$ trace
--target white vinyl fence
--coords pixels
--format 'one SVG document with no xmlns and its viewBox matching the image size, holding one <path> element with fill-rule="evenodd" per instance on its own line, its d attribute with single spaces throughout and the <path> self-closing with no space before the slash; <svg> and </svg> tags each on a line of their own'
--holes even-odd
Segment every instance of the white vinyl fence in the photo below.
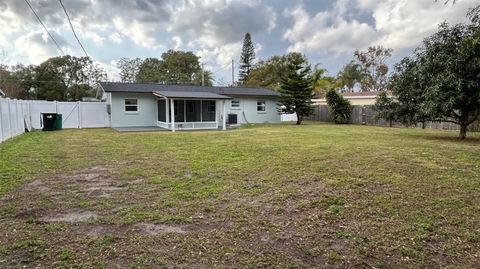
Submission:
<svg viewBox="0 0 480 269">
<path fill-rule="evenodd" d="M 20 100 L 5 98 L 0 98 L 0 143 L 8 139 L 24 133 L 26 128 L 27 130 L 36 129 L 42 129 L 42 124 L 41 113 L 55 113 L 62 114 L 62 124 L 63 128 L 97 128 L 108 127 L 109 125 L 106 103 L 102 102 L 66 102 L 48 101 L 26 100 Z"/>
<path fill-rule="evenodd" d="M 282 113 L 281 116 L 281 121 L 284 122 L 288 122 L 297 121 L 297 117 L 296 113 L 288 114 Z"/>
</svg>

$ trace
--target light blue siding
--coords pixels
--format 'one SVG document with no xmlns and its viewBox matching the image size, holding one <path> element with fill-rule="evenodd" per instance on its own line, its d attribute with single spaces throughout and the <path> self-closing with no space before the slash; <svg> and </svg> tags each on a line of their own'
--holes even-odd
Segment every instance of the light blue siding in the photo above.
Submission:
<svg viewBox="0 0 480 269">
<path fill-rule="evenodd" d="M 156 126 L 158 114 L 157 109 L 157 97 L 150 93 L 119 93 L 116 92 L 107 94 L 107 103 L 111 104 L 110 127 L 125 127 Z M 276 98 L 254 97 L 234 97 L 232 100 L 240 101 L 240 108 L 231 108 L 231 100 L 225 100 L 226 116 L 228 120 L 228 114 L 237 114 L 237 120 L 239 124 L 254 123 L 281 123 L 281 116 L 277 110 L 278 107 Z M 138 112 L 134 113 L 129 112 L 125 112 L 125 98 L 134 98 L 138 99 Z M 222 124 L 222 100 L 216 100 L 216 109 L 218 124 L 221 128 Z M 257 102 L 262 100 L 266 101 L 266 112 L 257 112 Z"/>
<path fill-rule="evenodd" d="M 226 114 L 237 114 L 237 120 L 239 124 L 254 123 L 281 123 L 281 116 L 276 109 L 278 108 L 277 99 L 268 98 L 262 97 L 254 98 L 238 97 L 234 97 L 232 100 L 240 101 L 240 108 L 232 108 L 231 104 L 231 100 L 226 101 Z M 257 101 L 266 101 L 266 112 L 257 112 Z M 221 105 L 218 110 L 221 114 Z"/>
<path fill-rule="evenodd" d="M 111 101 L 111 127 L 128 127 L 151 126 L 156 126 L 157 122 L 157 97 L 150 93 L 143 94 L 141 93 L 111 93 L 109 98 L 107 96 L 107 102 Z M 133 113 L 129 112 L 125 112 L 125 98 L 134 98 L 138 99 L 138 112 Z"/>
</svg>

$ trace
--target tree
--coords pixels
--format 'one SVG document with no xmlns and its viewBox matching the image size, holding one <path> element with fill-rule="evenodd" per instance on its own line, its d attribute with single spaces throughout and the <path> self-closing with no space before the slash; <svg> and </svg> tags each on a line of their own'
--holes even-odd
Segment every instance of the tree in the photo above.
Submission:
<svg viewBox="0 0 480 269">
<path fill-rule="evenodd" d="M 18 65 L 9 67 L 7 63 L 8 57 L 7 53 L 2 49 L 0 52 L 0 89 L 4 92 L 6 96 L 10 98 L 23 99 L 28 99 L 29 95 L 28 93 L 32 85 L 31 81 L 33 72 L 31 72 L 31 68 L 26 68 L 22 65 Z M 29 71 L 29 76 L 25 76 L 24 69 Z"/>
<path fill-rule="evenodd" d="M 297 117 L 297 125 L 301 124 L 305 116 L 310 116 L 313 112 L 312 99 L 314 95 L 313 90 L 313 85 L 310 74 L 311 70 L 309 65 L 308 65 L 302 60 L 300 59 L 291 63 L 290 64 L 289 69 L 294 71 L 287 76 L 283 77 L 281 86 L 279 90 L 280 95 L 279 100 L 279 104 L 281 107 L 279 112 L 288 113 L 296 113 Z"/>
<path fill-rule="evenodd" d="M 250 33 L 246 32 L 243 43 L 241 55 L 240 59 L 239 82 L 240 84 L 244 85 L 248 82 L 251 69 L 253 65 L 253 62 L 255 58 L 255 50 L 251 37 Z"/>
<path fill-rule="evenodd" d="M 120 77 L 122 82 L 134 82 L 138 79 L 136 79 L 139 72 L 140 65 L 142 64 L 142 60 L 139 58 L 132 59 L 126 58 L 122 58 L 117 62 L 117 66 L 120 70 Z"/>
<path fill-rule="evenodd" d="M 360 65 L 363 72 L 362 81 L 362 91 L 382 91 L 387 90 L 387 82 L 388 66 L 385 62 L 387 58 L 388 58 L 392 55 L 393 49 L 387 48 L 380 46 L 372 46 L 367 49 L 367 51 L 360 51 L 358 50 L 354 52 L 354 56 Z"/>
<path fill-rule="evenodd" d="M 387 117 L 382 117 L 387 120 L 392 117 L 406 125 L 414 125 L 418 123 L 422 123 L 422 128 L 425 128 L 425 122 L 431 119 L 429 115 L 421 108 L 426 99 L 423 96 L 423 90 L 427 86 L 423 84 L 422 80 L 417 79 L 419 72 L 417 62 L 414 60 L 407 57 L 395 65 L 395 71 L 392 77 L 390 84 L 397 98 L 396 107 L 394 112 L 395 116 L 389 116 L 386 113 Z M 386 108 L 391 104 L 385 99 L 380 99 L 376 101 L 379 102 L 378 107 Z"/>
<path fill-rule="evenodd" d="M 136 77 L 136 82 L 147 83 L 156 83 L 172 85 L 201 85 L 201 69 L 199 59 L 193 52 L 187 52 L 170 50 L 164 53 L 163 52 L 161 59 L 153 58 L 147 58 L 140 64 L 138 74 Z M 213 79 L 210 73 L 207 73 L 206 85 L 211 84 Z"/>
<path fill-rule="evenodd" d="M 249 79 L 246 84 L 247 86 L 268 88 L 277 91 L 279 90 L 282 84 L 282 78 L 290 76 L 297 71 L 293 69 L 295 67 L 294 63 L 302 62 L 304 65 L 308 65 L 308 60 L 302 53 L 292 52 L 285 55 L 277 56 L 273 56 L 266 60 L 262 60 L 255 64 L 250 71 Z"/>
<path fill-rule="evenodd" d="M 203 73 L 204 86 L 212 86 L 213 84 L 213 74 L 212 72 L 208 70 L 204 70 Z M 196 73 L 194 77 L 194 81 L 193 84 L 196 85 L 202 85 L 202 71 L 200 71 Z"/>
<path fill-rule="evenodd" d="M 364 80 L 364 73 L 362 69 L 361 65 L 352 60 L 352 61 L 344 66 L 337 76 L 338 80 L 341 85 L 341 86 L 346 88 L 347 92 L 353 92 L 355 84 L 360 83 Z"/>
<path fill-rule="evenodd" d="M 163 72 L 162 65 L 162 61 L 156 58 L 145 58 L 139 66 L 138 70 L 138 74 L 135 78 L 135 82 L 144 83 L 160 83 L 161 81 L 161 72 Z"/>
<path fill-rule="evenodd" d="M 402 61 L 410 63 L 409 68 L 399 68 L 395 74 L 396 80 L 404 81 L 404 83 L 393 83 L 394 94 L 398 96 L 401 107 L 407 107 L 412 114 L 426 115 L 430 120 L 451 122 L 460 125 L 459 139 L 466 139 L 468 125 L 479 119 L 480 111 L 480 29 L 475 20 L 480 12 L 480 8 L 470 10 L 468 15 L 471 20 L 471 24 L 462 24 L 450 25 L 446 23 L 441 24 L 437 33 L 425 39 L 422 46 L 417 48 L 412 59 L 406 58 Z M 412 98 L 417 106 L 411 107 L 405 106 L 403 102 Z M 401 89 L 401 85 L 408 85 L 407 89 Z"/>
<path fill-rule="evenodd" d="M 329 90 L 326 94 L 326 99 L 329 109 L 331 116 L 335 123 L 340 124 L 345 124 L 349 122 L 351 115 L 352 111 L 352 107 L 349 101 L 346 99 L 335 90 Z"/>
<path fill-rule="evenodd" d="M 326 93 L 331 90 L 337 90 L 341 88 L 341 84 L 337 78 L 330 76 L 325 76 L 315 82 L 314 88 L 315 94 L 316 92 L 317 97 L 321 98 L 325 97 Z"/>
<path fill-rule="evenodd" d="M 329 76 L 325 75 L 329 72 L 325 69 L 323 67 L 322 69 L 318 63 L 310 74 L 313 85 L 314 90 L 316 97 L 324 97 L 327 91 L 331 89 L 336 89 L 340 87 L 338 80 L 336 78 Z"/>
<path fill-rule="evenodd" d="M 6 80 L 4 86 L 7 94 L 10 98 L 25 99 L 23 100 L 31 99 L 35 99 L 35 96 L 31 89 L 35 86 L 35 69 L 36 67 L 32 65 L 26 66 L 19 64 L 11 67 L 10 75 Z"/>
<path fill-rule="evenodd" d="M 384 119 L 389 122 L 389 126 L 392 127 L 393 122 L 397 119 L 399 104 L 397 101 L 390 97 L 388 97 L 386 92 L 382 92 L 377 98 L 373 108 L 374 111 L 377 112 L 376 118 L 380 118 Z"/>
<path fill-rule="evenodd" d="M 34 68 L 34 75 L 32 88 L 34 89 L 33 93 L 36 99 L 64 101 L 80 101 L 82 97 L 95 96 L 97 86 L 99 81 L 103 81 L 107 79 L 105 71 L 99 66 L 95 64 L 87 57 L 78 57 L 68 55 L 59 57 L 53 57 L 45 61 L 38 66 Z"/>
<path fill-rule="evenodd" d="M 160 75 L 160 83 L 171 84 L 193 85 L 195 80 L 195 75 L 201 72 L 199 57 L 191 52 L 187 52 L 170 50 L 162 54 L 162 64 L 161 66 L 162 72 Z"/>
</svg>

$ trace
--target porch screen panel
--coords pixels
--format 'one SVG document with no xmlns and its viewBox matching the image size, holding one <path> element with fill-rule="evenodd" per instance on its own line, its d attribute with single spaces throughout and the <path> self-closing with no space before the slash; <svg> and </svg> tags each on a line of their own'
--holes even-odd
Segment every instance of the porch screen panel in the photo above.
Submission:
<svg viewBox="0 0 480 269">
<path fill-rule="evenodd" d="M 174 106 L 175 118 L 175 122 L 185 122 L 185 104 L 185 100 L 174 100 Z"/>
<path fill-rule="evenodd" d="M 186 121 L 189 122 L 200 122 L 201 118 L 201 101 L 199 100 L 186 100 Z"/>
<path fill-rule="evenodd" d="M 162 99 L 158 100 L 158 121 L 166 122 L 166 101 Z"/>
<path fill-rule="evenodd" d="M 215 101 L 213 100 L 202 100 L 202 121 L 215 121 L 216 105 Z"/>
</svg>

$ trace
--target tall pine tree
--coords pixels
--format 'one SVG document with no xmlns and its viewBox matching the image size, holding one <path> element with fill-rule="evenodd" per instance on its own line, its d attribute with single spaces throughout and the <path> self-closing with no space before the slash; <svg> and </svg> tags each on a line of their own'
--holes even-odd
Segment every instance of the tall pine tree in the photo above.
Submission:
<svg viewBox="0 0 480 269">
<path fill-rule="evenodd" d="M 239 77 L 239 82 L 241 85 L 245 85 L 247 83 L 250 72 L 253 65 L 253 62 L 255 58 L 255 50 L 251 37 L 250 33 L 246 32 L 243 43 L 242 51 L 240 60 Z"/>
<path fill-rule="evenodd" d="M 297 117 L 297 125 L 301 124 L 305 116 L 313 114 L 312 99 L 314 95 L 312 79 L 310 75 L 311 71 L 310 66 L 304 62 L 296 61 L 291 64 L 291 70 L 295 70 L 295 72 L 291 72 L 288 76 L 282 78 L 282 84 L 279 90 L 280 95 L 279 102 L 280 107 L 279 112 L 288 113 L 296 113 Z"/>
</svg>

